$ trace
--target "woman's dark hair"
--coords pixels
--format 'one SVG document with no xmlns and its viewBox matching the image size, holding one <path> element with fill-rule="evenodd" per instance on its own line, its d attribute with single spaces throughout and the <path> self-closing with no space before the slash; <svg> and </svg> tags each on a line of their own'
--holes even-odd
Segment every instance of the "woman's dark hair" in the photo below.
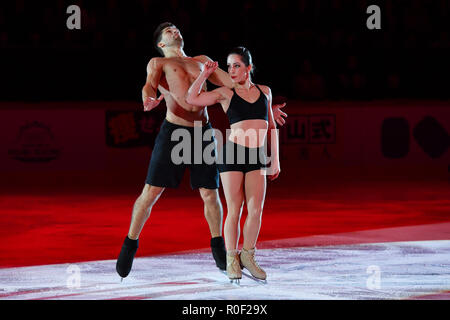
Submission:
<svg viewBox="0 0 450 320">
<path fill-rule="evenodd" d="M 246 48 L 242 46 L 238 46 L 240 47 L 236 47 L 231 50 L 228 55 L 235 54 L 240 55 L 246 67 L 248 67 L 249 65 L 253 65 L 252 66 L 251 74 L 253 74 L 255 70 L 255 67 L 253 63 L 252 57 L 250 51 Z"/>
<path fill-rule="evenodd" d="M 176 26 L 172 23 L 170 22 L 164 22 L 160 24 L 159 24 L 155 30 L 153 34 L 153 42 L 158 52 L 162 55 L 164 55 L 163 52 L 159 46 L 158 48 L 158 44 L 161 40 L 162 36 L 162 32 L 165 28 L 170 27 L 174 27 Z"/>
</svg>

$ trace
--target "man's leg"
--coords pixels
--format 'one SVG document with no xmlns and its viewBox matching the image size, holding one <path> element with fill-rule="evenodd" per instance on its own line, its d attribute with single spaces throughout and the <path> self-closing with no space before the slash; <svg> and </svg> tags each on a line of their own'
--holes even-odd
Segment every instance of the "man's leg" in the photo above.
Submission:
<svg viewBox="0 0 450 320">
<path fill-rule="evenodd" d="M 217 267 L 222 270 L 226 270 L 226 253 L 224 240 L 222 236 L 222 232 L 223 210 L 218 191 L 218 189 L 213 189 L 199 188 L 201 197 L 202 197 L 204 204 L 204 214 L 208 224 L 210 231 L 211 235 L 211 239 L 210 244 L 213 256 L 215 260 Z"/>
<path fill-rule="evenodd" d="M 208 136 L 210 138 L 202 141 L 202 147 L 203 161 L 200 163 L 196 163 L 194 158 L 193 165 L 189 166 L 190 172 L 190 180 L 192 189 L 199 189 L 200 194 L 204 203 L 204 214 L 208 224 L 211 236 L 210 244 L 214 260 L 219 269 L 226 270 L 226 253 L 224 240 L 222 236 L 223 210 L 218 191 L 219 185 L 219 173 L 216 163 L 208 160 L 215 160 L 216 150 L 216 145 L 213 131 L 211 124 L 207 124 L 202 129 L 204 139 Z M 192 149 L 192 154 L 196 153 L 196 149 Z M 205 158 L 205 154 L 212 157 Z"/>
<path fill-rule="evenodd" d="M 157 201 L 164 190 L 162 187 L 157 187 L 146 184 L 144 187 L 142 192 L 135 202 L 133 209 L 129 232 L 123 243 L 116 265 L 116 270 L 121 277 L 124 278 L 128 275 L 131 270 L 135 254 L 138 248 L 138 239 L 145 223 L 149 217 L 153 206 Z"/>
<path fill-rule="evenodd" d="M 199 191 L 204 203 L 204 211 L 205 217 L 209 226 L 210 232 L 212 238 L 222 236 L 222 232 L 223 210 L 218 191 L 218 189 L 210 189 L 200 188 Z"/>
<path fill-rule="evenodd" d="M 136 200 L 133 208 L 132 217 L 128 234 L 128 238 L 133 240 L 137 240 L 142 230 L 145 223 L 149 217 L 153 206 L 157 201 L 165 188 L 161 187 L 152 186 L 146 183 L 140 196 Z"/>
</svg>

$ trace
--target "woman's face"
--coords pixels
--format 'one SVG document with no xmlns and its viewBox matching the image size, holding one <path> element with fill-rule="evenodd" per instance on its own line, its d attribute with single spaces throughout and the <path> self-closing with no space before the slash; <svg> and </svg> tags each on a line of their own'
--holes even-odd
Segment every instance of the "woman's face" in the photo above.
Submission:
<svg viewBox="0 0 450 320">
<path fill-rule="evenodd" d="M 237 54 L 230 54 L 227 59 L 228 73 L 234 83 L 243 83 L 248 79 L 251 68 L 251 66 L 246 67 L 245 63 L 242 60 L 241 56 Z"/>
</svg>

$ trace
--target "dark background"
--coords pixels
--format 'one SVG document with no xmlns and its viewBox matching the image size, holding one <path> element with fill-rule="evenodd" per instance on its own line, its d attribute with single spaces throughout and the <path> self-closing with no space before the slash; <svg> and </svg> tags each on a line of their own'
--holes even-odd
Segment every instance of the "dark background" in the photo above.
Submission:
<svg viewBox="0 0 450 320">
<path fill-rule="evenodd" d="M 397 98 L 416 99 L 446 99 L 450 97 L 448 85 L 450 43 L 449 30 L 450 0 L 345 1 L 341 0 L 255 1 L 183 1 L 179 0 L 161 1 L 138 0 L 126 1 L 111 0 L 89 1 L 29 1 L 1 1 L 0 10 L 0 100 L 42 101 L 57 100 L 140 100 L 147 62 L 158 54 L 152 44 L 152 33 L 160 22 L 171 21 L 179 27 L 184 37 L 186 55 L 206 54 L 225 68 L 227 51 L 236 45 L 245 45 L 252 52 L 256 70 L 254 81 L 271 86 L 274 95 L 298 100 L 364 100 Z M 382 30 L 370 30 L 366 28 L 367 7 L 372 4 L 380 5 L 382 18 Z M 81 30 L 70 30 L 66 27 L 67 7 L 74 3 L 82 9 Z"/>
</svg>

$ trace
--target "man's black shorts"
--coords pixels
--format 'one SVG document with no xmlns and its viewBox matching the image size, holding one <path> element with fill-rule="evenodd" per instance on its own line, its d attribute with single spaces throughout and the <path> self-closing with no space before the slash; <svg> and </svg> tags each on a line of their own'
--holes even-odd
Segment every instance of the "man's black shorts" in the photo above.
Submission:
<svg viewBox="0 0 450 320">
<path fill-rule="evenodd" d="M 205 142 L 202 134 L 213 127 L 208 123 L 202 127 L 190 127 L 177 125 L 164 120 L 156 138 L 147 174 L 146 183 L 153 186 L 174 188 L 178 187 L 184 175 L 186 168 L 189 168 L 190 174 L 190 184 L 193 189 L 201 188 L 216 189 L 219 187 L 219 175 L 216 162 L 204 161 L 203 152 L 210 152 L 211 156 L 215 157 L 216 153 L 215 139 L 213 135 L 205 135 Z M 175 147 L 179 151 L 182 139 L 175 133 L 174 138 L 178 136 L 178 140 L 172 142 L 172 134 L 176 129 L 181 129 L 191 137 L 190 150 L 190 161 L 186 161 L 179 163 L 173 159 L 172 151 Z M 197 130 L 195 137 L 200 148 L 201 141 L 201 153 L 195 148 L 194 137 L 194 130 Z M 174 153 L 175 156 L 184 155 L 183 151 Z"/>
</svg>

